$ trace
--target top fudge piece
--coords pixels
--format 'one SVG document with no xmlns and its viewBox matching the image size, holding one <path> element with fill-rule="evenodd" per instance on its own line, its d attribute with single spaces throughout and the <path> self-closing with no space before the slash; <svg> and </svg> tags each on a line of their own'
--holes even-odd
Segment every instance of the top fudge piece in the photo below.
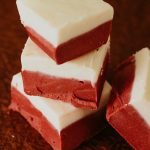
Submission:
<svg viewBox="0 0 150 150">
<path fill-rule="evenodd" d="M 21 20 L 28 32 L 33 41 L 43 49 L 51 58 L 55 60 L 57 64 L 60 64 L 73 59 L 82 55 L 99 47 L 107 42 L 110 33 L 111 27 L 111 21 L 113 17 L 113 8 L 107 3 L 101 0 L 68 0 L 70 1 L 64 0 L 47 0 L 43 1 L 39 0 L 17 0 L 17 4 L 20 15 Z"/>
<path fill-rule="evenodd" d="M 112 95 L 111 102 L 108 107 L 107 112 L 107 120 L 135 149 L 142 150 L 147 150 L 147 148 L 150 148 L 150 52 L 148 48 L 144 48 L 144 49 L 140 51 L 135 55 L 131 57 L 118 67 L 115 73 L 115 76 L 113 80 L 113 93 Z"/>
</svg>

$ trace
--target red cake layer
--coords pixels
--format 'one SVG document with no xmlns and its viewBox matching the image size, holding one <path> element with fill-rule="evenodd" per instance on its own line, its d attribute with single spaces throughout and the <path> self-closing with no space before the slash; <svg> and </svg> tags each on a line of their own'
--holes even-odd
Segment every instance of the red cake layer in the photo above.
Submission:
<svg viewBox="0 0 150 150">
<path fill-rule="evenodd" d="M 105 123 L 106 123 L 104 117 L 104 109 L 102 109 L 98 112 L 94 114 L 88 116 L 76 122 L 65 128 L 59 133 L 58 132 L 51 124 L 51 123 L 47 121 L 47 119 L 43 116 L 41 112 L 35 108 L 33 106 L 25 96 L 24 96 L 18 91 L 14 88 L 12 88 L 12 101 L 10 107 L 11 110 L 17 111 L 23 116 L 25 117 L 32 127 L 36 129 L 49 144 L 56 150 L 71 150 L 75 148 L 81 144 L 84 141 L 90 138 L 94 135 L 98 133 L 103 128 Z"/>
<path fill-rule="evenodd" d="M 139 150 L 146 150 L 150 148 L 150 138 L 149 140 L 150 134 L 150 128 L 131 103 L 130 102 L 132 88 L 135 76 L 135 60 L 134 56 L 132 56 L 126 61 L 122 64 L 118 68 L 115 73 L 115 76 L 113 80 L 113 89 L 111 97 L 110 103 L 108 104 L 106 117 L 109 123 L 121 134 L 127 141 L 129 143 L 136 149 Z"/>
<path fill-rule="evenodd" d="M 41 73 L 37 72 L 25 71 L 27 70 L 22 71 L 22 75 L 23 79 L 24 87 L 25 92 L 29 95 L 39 96 L 60 100 L 72 103 L 74 106 L 82 108 L 97 109 L 97 108 L 99 104 L 100 98 L 102 91 L 105 79 L 108 62 L 108 53 L 107 55 L 102 68 L 101 69 L 98 80 L 95 86 L 93 87 L 89 81 L 81 81 L 73 79 L 70 79 L 58 78 Z"/>
<path fill-rule="evenodd" d="M 109 35 L 111 31 L 112 21 L 110 21 L 106 23 L 102 25 L 101 25 L 94 29 L 86 33 L 72 39 L 62 44 L 57 47 L 55 47 L 45 39 L 42 37 L 35 31 L 31 28 L 27 26 L 26 25 L 26 29 L 28 33 L 32 40 L 52 58 L 57 64 L 61 64 L 68 61 L 80 56 L 90 51 L 94 50 L 98 48 L 107 42 Z"/>
</svg>

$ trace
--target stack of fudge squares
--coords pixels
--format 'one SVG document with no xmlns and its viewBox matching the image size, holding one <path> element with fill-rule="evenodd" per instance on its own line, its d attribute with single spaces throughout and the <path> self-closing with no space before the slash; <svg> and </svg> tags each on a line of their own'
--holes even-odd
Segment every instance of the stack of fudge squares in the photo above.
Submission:
<svg viewBox="0 0 150 150">
<path fill-rule="evenodd" d="M 30 124 L 34 128 L 38 131 L 47 142 L 51 145 L 54 150 L 72 150 L 79 146 L 81 143 L 99 133 L 105 126 L 106 120 L 118 133 L 124 137 L 129 144 L 135 149 L 144 150 L 150 149 L 150 115 L 149 111 L 150 105 L 149 101 L 150 97 L 149 91 L 150 87 L 150 48 L 145 48 L 130 57 L 117 67 L 112 80 L 112 89 L 106 80 L 106 75 L 109 59 L 110 37 L 113 15 L 113 8 L 107 3 L 101 0 L 17 0 L 17 5 L 22 23 L 25 27 L 29 35 L 21 56 L 22 68 L 21 72 L 13 77 L 11 89 L 12 97 L 10 108 L 15 111 L 18 111 Z"/>
<path fill-rule="evenodd" d="M 21 0 L 17 0 L 17 5 L 22 24 L 24 25 L 29 37 L 26 43 L 21 56 L 22 70 L 21 72 L 13 77 L 11 86 L 12 100 L 10 107 L 12 110 L 17 111 L 30 123 L 55 150 L 70 150 L 76 148 L 84 141 L 90 138 L 102 130 L 105 125 L 105 109 L 107 104 L 111 89 L 110 85 L 105 80 L 108 62 L 109 62 L 110 37 L 113 15 L 113 8 L 107 3 L 101 0 Z"/>
</svg>

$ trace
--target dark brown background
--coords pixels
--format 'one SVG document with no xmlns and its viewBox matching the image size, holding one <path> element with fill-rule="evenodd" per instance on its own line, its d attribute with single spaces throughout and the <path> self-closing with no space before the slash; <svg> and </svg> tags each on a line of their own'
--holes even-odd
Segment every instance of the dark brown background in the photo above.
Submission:
<svg viewBox="0 0 150 150">
<path fill-rule="evenodd" d="M 20 57 L 21 51 L 27 38 L 27 36 L 21 24 L 20 23 L 18 14 L 16 8 L 15 4 L 15 0 L 0 0 L 0 150 L 51 150 L 50 146 L 46 143 L 36 131 L 30 127 L 28 123 L 17 113 L 8 110 L 7 107 L 10 101 L 10 82 L 13 74 L 19 72 L 21 67 L 20 62 Z M 111 50 L 111 59 L 109 73 L 108 75 L 110 79 L 113 75 L 113 70 L 116 65 L 127 57 L 131 54 L 140 49 L 146 46 L 150 46 L 150 0 L 106 0 L 114 6 L 115 12 L 112 35 Z M 82 145 L 80 149 L 89 150 L 130 150 L 131 148 L 112 128 L 108 126 L 104 131 L 93 139 L 89 141 Z"/>
</svg>

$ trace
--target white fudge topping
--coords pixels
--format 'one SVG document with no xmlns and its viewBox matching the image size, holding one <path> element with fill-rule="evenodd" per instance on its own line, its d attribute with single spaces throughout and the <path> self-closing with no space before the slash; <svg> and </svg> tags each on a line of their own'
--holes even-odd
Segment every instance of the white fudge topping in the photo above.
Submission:
<svg viewBox="0 0 150 150">
<path fill-rule="evenodd" d="M 135 76 L 132 89 L 131 96 L 130 104 L 136 109 L 144 120 L 150 125 L 150 50 L 147 48 L 145 48 L 140 51 L 136 53 L 135 58 Z"/>
<path fill-rule="evenodd" d="M 111 89 L 110 85 L 106 82 L 105 83 L 104 89 L 102 93 L 102 96 L 100 104 L 99 109 L 95 111 L 85 109 L 77 108 L 72 105 L 71 104 L 56 100 L 52 100 L 52 99 L 35 96 L 30 96 L 24 93 L 22 79 L 21 74 L 18 74 L 14 76 L 12 82 L 12 87 L 15 87 L 20 93 L 24 95 L 37 110 L 41 112 L 46 119 L 51 123 L 56 130 L 60 133 L 61 130 L 75 122 L 89 115 L 98 111 L 98 110 L 103 108 L 106 104 L 108 100 L 108 98 L 110 94 Z"/>
<path fill-rule="evenodd" d="M 76 79 L 80 81 L 89 81 L 94 86 L 97 81 L 107 53 L 110 45 L 109 40 L 106 44 L 99 48 L 99 51 L 95 50 L 84 55 L 75 59 L 60 65 L 57 65 L 53 59 L 52 59 L 39 48 L 35 43 L 30 40 L 29 38 L 26 44 L 21 57 L 22 67 L 22 71 L 24 70 L 28 71 L 39 72 L 52 76 L 63 78 Z"/>
<path fill-rule="evenodd" d="M 49 42 L 55 47 L 56 47 L 63 43 L 68 41 L 73 38 L 90 31 L 100 25 L 112 20 L 113 16 L 113 8 L 107 3 L 101 0 L 43 0 L 17 0 L 17 5 L 19 12 L 21 20 L 24 25 L 29 27 L 36 31 L 36 32 Z"/>
</svg>

